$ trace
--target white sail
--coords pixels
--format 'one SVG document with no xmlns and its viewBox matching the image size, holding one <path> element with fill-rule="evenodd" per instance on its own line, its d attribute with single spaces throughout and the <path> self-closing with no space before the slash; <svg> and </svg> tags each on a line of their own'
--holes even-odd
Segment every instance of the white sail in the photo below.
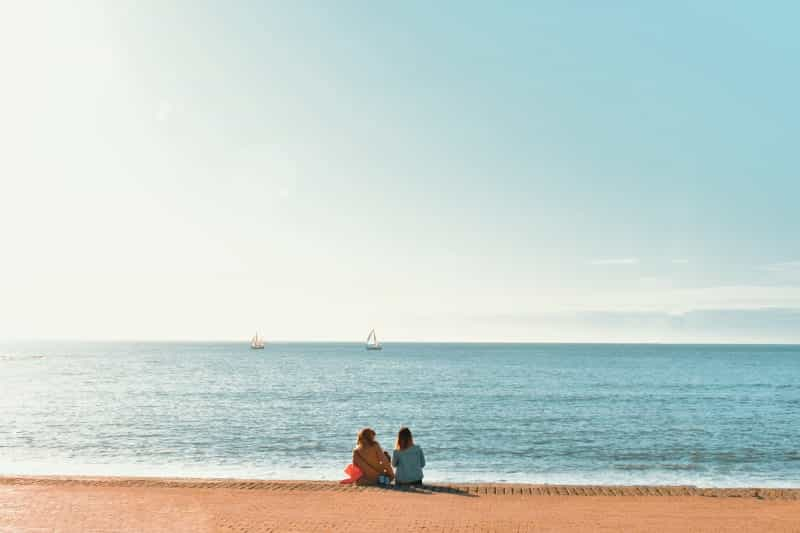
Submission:
<svg viewBox="0 0 800 533">
<path fill-rule="evenodd" d="M 257 332 L 256 333 L 251 340 L 251 348 L 254 349 L 263 349 L 265 345 L 263 338 L 261 338 Z"/>
<path fill-rule="evenodd" d="M 382 347 L 378 340 L 374 329 L 372 329 L 369 334 L 366 341 L 366 346 L 368 350 L 378 350 L 382 349 Z"/>
</svg>

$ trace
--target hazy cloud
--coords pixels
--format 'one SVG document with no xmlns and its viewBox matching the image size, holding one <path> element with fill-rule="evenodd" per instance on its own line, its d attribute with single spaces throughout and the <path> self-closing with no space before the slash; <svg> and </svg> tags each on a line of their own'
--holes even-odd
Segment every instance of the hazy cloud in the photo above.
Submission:
<svg viewBox="0 0 800 533">
<path fill-rule="evenodd" d="M 589 311 L 519 314 L 502 314 L 485 316 L 480 319 L 505 332 L 509 338 L 525 339 L 533 341 L 622 342 L 703 342 L 720 343 L 739 342 L 762 343 L 800 343 L 800 309 L 790 308 L 764 308 L 760 309 L 710 309 L 676 313 L 652 311 Z"/>
<path fill-rule="evenodd" d="M 796 261 L 791 261 L 781 262 L 769 264 L 763 267 L 766 270 L 773 272 L 796 272 L 800 273 L 800 260 Z"/>
<path fill-rule="evenodd" d="M 595 259 L 590 261 L 590 265 L 632 265 L 640 263 L 638 258 L 611 258 L 609 259 Z"/>
<path fill-rule="evenodd" d="M 156 113 L 156 119 L 160 122 L 166 121 L 172 113 L 173 108 L 170 102 L 166 101 L 161 101 L 158 106 Z"/>
<path fill-rule="evenodd" d="M 772 278 L 776 280 L 790 283 L 794 283 L 800 280 L 800 261 L 786 261 L 769 264 L 762 267 L 762 270 L 766 271 Z"/>
</svg>

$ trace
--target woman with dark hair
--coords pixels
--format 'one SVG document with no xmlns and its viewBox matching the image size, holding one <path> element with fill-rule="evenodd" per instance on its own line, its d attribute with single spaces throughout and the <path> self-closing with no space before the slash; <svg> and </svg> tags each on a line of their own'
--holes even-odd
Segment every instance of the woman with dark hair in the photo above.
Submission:
<svg viewBox="0 0 800 533">
<path fill-rule="evenodd" d="M 425 465 L 425 458 L 421 447 L 414 444 L 412 433 L 408 427 L 402 427 L 398 434 L 395 448 L 393 452 L 392 460 L 392 464 L 396 469 L 396 484 L 402 486 L 421 485 L 423 477 L 422 469 Z"/>
<path fill-rule="evenodd" d="M 384 452 L 379 443 L 375 440 L 376 434 L 374 430 L 370 428 L 364 428 L 357 434 L 357 445 L 353 452 L 352 463 L 360 469 L 363 473 L 356 483 L 362 485 L 373 485 L 378 483 L 382 477 L 386 479 L 386 484 L 394 478 L 394 472 L 390 463 L 388 454 Z"/>
</svg>

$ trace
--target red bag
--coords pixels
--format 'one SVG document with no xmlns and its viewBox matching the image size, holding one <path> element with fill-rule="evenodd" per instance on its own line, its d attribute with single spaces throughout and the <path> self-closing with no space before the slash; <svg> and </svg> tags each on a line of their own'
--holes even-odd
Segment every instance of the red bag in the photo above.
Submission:
<svg viewBox="0 0 800 533">
<path fill-rule="evenodd" d="M 354 483 L 363 476 L 363 473 L 359 467 L 353 464 L 348 464 L 344 471 L 349 477 L 340 481 L 341 484 L 350 484 Z"/>
</svg>

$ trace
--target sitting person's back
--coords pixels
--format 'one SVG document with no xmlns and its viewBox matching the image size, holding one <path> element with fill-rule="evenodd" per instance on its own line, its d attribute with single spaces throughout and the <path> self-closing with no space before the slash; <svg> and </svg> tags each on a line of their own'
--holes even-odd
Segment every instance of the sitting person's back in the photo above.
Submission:
<svg viewBox="0 0 800 533">
<path fill-rule="evenodd" d="M 422 469 L 425 465 L 425 458 L 421 447 L 413 443 L 413 436 L 408 428 L 402 428 L 399 432 L 395 449 L 392 458 L 392 464 L 396 469 L 395 473 L 397 485 L 418 485 L 422 483 L 423 475 Z"/>
<path fill-rule="evenodd" d="M 352 463 L 360 469 L 363 474 L 356 483 L 362 485 L 377 484 L 380 476 L 385 476 L 390 480 L 394 478 L 394 473 L 387 454 L 382 449 L 379 444 L 375 439 L 375 432 L 370 428 L 364 428 L 359 433 L 357 439 L 357 445 L 353 452 Z"/>
</svg>

